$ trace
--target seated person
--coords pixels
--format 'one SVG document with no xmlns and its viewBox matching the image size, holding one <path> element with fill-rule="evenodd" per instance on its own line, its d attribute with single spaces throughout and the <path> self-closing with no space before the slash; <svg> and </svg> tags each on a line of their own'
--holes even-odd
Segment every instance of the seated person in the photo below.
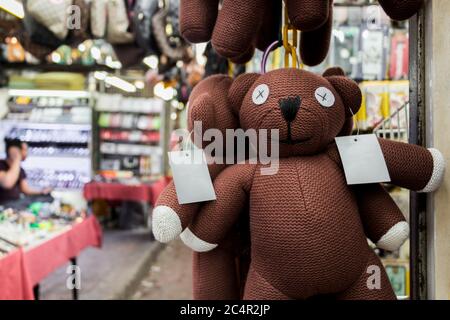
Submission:
<svg viewBox="0 0 450 320">
<path fill-rule="evenodd" d="M 25 172 L 21 167 L 21 162 L 25 160 L 27 156 L 28 147 L 27 144 L 18 140 L 5 140 L 5 148 L 7 156 L 6 160 L 0 160 L 0 204 L 20 199 L 20 194 L 22 193 L 29 196 L 38 195 L 48 195 L 51 191 L 50 187 L 42 190 L 34 190 L 28 185 Z"/>
</svg>

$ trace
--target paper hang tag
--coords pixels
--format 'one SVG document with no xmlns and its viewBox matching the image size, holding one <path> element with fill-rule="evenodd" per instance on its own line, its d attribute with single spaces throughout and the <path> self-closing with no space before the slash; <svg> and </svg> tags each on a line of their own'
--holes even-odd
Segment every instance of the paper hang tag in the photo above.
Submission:
<svg viewBox="0 0 450 320">
<path fill-rule="evenodd" d="M 390 182 L 391 180 L 382 150 L 377 137 L 373 134 L 366 135 L 351 136 L 341 137 L 337 137 L 335 140 L 339 151 L 348 185 L 366 184 L 375 183 Z"/>
<path fill-rule="evenodd" d="M 173 178 L 179 204 L 187 204 L 207 201 L 216 200 L 216 195 L 208 168 L 205 155 L 203 150 L 197 149 L 189 150 L 169 152 L 169 163 L 172 170 Z"/>
</svg>

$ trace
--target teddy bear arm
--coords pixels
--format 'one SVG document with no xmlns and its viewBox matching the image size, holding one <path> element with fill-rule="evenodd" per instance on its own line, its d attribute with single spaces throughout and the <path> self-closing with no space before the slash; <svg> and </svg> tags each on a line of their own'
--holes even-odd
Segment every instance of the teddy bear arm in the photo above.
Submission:
<svg viewBox="0 0 450 320">
<path fill-rule="evenodd" d="M 183 37 L 190 42 L 195 43 L 208 42 L 211 38 L 214 27 L 217 17 L 219 4 L 219 0 L 180 0 L 180 30 Z"/>
<path fill-rule="evenodd" d="M 391 251 L 398 250 L 402 244 L 406 241 L 409 235 L 409 226 L 402 213 L 395 202 L 381 184 L 369 184 L 365 185 L 359 185 L 353 187 L 356 197 L 362 223 L 367 237 L 380 248 Z"/>
<path fill-rule="evenodd" d="M 218 245 L 228 234 L 230 230 L 237 220 L 248 200 L 248 194 L 253 180 L 253 176 L 256 169 L 256 165 L 244 164 L 240 164 L 227 167 L 214 181 L 214 187 L 215 188 L 217 200 L 206 203 L 188 228 L 181 234 L 181 238 L 186 245 L 197 252 L 206 252 L 215 249 Z"/>
<path fill-rule="evenodd" d="M 280 29 L 281 23 L 281 18 L 282 0 L 265 0 L 265 7 L 263 21 L 261 28 L 259 32 L 257 41 L 256 46 L 259 50 L 264 51 L 274 42 L 278 40 L 279 36 Z"/>
<path fill-rule="evenodd" d="M 319 64 L 325 59 L 328 54 L 330 45 L 332 29 L 333 20 L 333 16 L 332 5 L 330 5 L 329 11 L 328 18 L 325 23 L 315 30 L 310 31 L 302 32 L 300 40 L 300 53 L 303 63 L 309 66 L 314 66 Z"/>
<path fill-rule="evenodd" d="M 415 191 L 424 192 L 432 192 L 438 189 L 442 182 L 444 175 L 446 163 L 442 154 L 437 149 L 427 149 L 419 146 L 383 139 L 379 139 L 381 148 L 388 168 L 392 184 Z"/>
<path fill-rule="evenodd" d="M 155 238 L 159 241 L 165 243 L 172 241 L 188 226 L 199 212 L 201 207 L 201 203 L 184 204 L 184 205 L 179 204 L 174 183 L 172 181 L 164 190 L 159 197 L 152 214 L 152 228 Z M 224 169 L 227 165 L 211 164 L 208 167 L 212 179 L 215 179 Z"/>
</svg>

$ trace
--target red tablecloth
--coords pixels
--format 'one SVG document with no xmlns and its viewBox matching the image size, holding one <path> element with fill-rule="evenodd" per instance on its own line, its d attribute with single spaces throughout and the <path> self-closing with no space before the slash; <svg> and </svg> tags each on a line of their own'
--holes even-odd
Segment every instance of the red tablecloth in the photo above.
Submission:
<svg viewBox="0 0 450 320">
<path fill-rule="evenodd" d="M 80 223 L 75 225 L 68 230 L 34 247 L 25 249 L 20 249 L 1 259 L 0 260 L 0 300 L 11 299 L 33 299 L 33 295 L 32 290 L 35 285 L 56 269 L 68 262 L 71 258 L 75 257 L 84 249 L 90 246 L 101 247 L 102 241 L 102 233 L 101 228 L 95 217 L 91 216 Z"/>
<path fill-rule="evenodd" d="M 30 283 L 27 272 L 25 272 L 22 249 L 19 249 L 12 252 L 6 256 L 0 259 L 0 300 L 29 300 L 33 299 L 33 287 Z"/>
<path fill-rule="evenodd" d="M 126 201 L 147 202 L 153 205 L 161 192 L 170 181 L 171 179 L 165 177 L 151 184 L 129 185 L 117 183 L 109 183 L 93 182 L 89 183 L 84 186 L 84 198 L 89 201 L 95 200 Z"/>
</svg>

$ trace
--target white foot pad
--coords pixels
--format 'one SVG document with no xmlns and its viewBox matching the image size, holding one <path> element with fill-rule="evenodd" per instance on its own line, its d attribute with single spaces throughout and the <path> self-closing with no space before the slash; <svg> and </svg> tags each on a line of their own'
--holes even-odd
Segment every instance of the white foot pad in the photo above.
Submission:
<svg viewBox="0 0 450 320">
<path fill-rule="evenodd" d="M 182 227 L 181 222 L 178 216 L 175 211 L 171 208 L 166 206 L 158 206 L 153 210 L 152 217 L 152 229 L 155 237 L 157 241 L 164 243 L 170 242 L 180 235 L 182 231 Z"/>
<path fill-rule="evenodd" d="M 445 172 L 446 162 L 444 157 L 440 151 L 432 148 L 433 149 L 429 149 L 430 153 L 432 154 L 433 160 L 433 172 L 431 177 L 430 180 L 425 188 L 419 192 L 427 193 L 435 191 L 439 188 L 442 183 L 442 181 L 444 177 Z"/>
<path fill-rule="evenodd" d="M 409 226 L 407 222 L 403 221 L 393 226 L 377 243 L 377 247 L 386 250 L 390 251 L 394 251 L 398 250 L 409 237 Z"/>
</svg>

